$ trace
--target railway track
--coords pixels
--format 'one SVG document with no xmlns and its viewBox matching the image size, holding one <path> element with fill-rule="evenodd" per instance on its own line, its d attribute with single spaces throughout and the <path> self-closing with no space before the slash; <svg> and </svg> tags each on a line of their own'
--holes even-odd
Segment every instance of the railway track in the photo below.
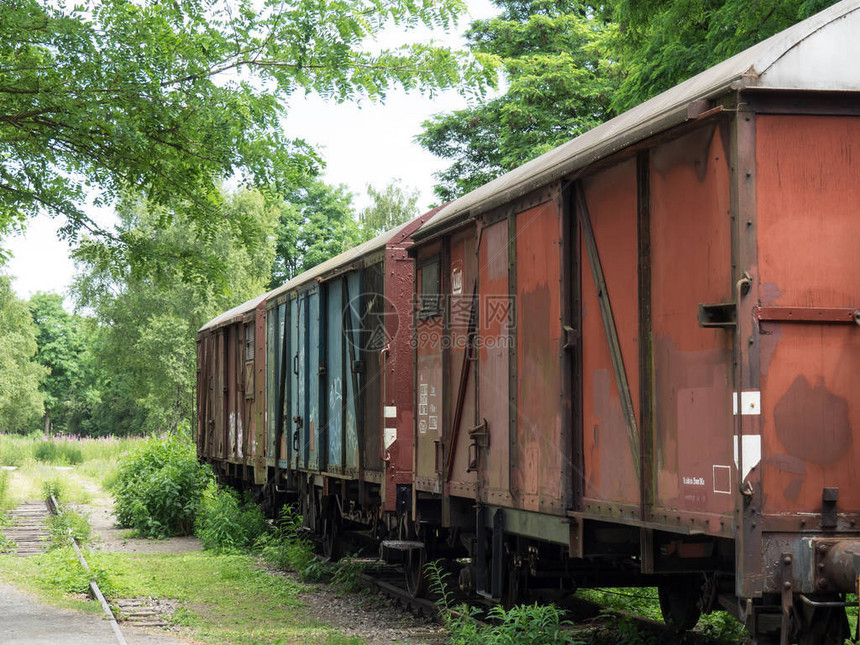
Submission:
<svg viewBox="0 0 860 645">
<path fill-rule="evenodd" d="M 653 637 L 663 644 L 706 645 L 716 645 L 725 642 L 709 635 L 694 631 L 676 634 L 662 622 L 653 620 L 634 614 L 610 608 L 573 595 L 556 604 L 566 612 L 566 619 L 573 623 L 564 628 L 578 635 L 593 634 L 595 643 L 614 643 L 613 625 L 622 622 L 633 627 L 645 637 Z M 402 566 L 395 564 L 383 564 L 378 560 L 375 567 L 359 575 L 360 580 L 370 589 L 390 599 L 394 604 L 407 610 L 414 615 L 432 618 L 439 616 L 441 610 L 436 597 L 432 594 L 425 598 L 415 598 L 404 586 L 405 574 Z M 464 603 L 485 612 L 498 603 L 488 599 L 469 598 L 449 585 L 453 605 Z"/>
<path fill-rule="evenodd" d="M 17 555 L 23 557 L 44 553 L 48 544 L 49 536 L 47 527 L 48 507 L 45 502 L 27 502 L 17 507 L 9 512 L 10 524 L 2 530 L 9 544 L 2 552 L 13 552 Z"/>
</svg>

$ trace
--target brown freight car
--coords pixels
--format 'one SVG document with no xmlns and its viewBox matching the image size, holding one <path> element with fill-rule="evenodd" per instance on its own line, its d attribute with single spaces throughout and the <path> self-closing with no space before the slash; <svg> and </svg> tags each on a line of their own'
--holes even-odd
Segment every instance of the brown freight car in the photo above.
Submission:
<svg viewBox="0 0 860 645">
<path fill-rule="evenodd" d="M 416 267 L 415 472 L 411 525 L 417 539 L 403 547 L 429 554 L 460 543 L 472 558 L 461 574 L 462 585 L 510 602 L 590 584 L 657 585 L 666 618 L 683 628 L 694 624 L 700 612 L 723 606 L 739 617 L 759 642 L 804 638 L 803 643 L 841 643 L 846 631 L 843 593 L 854 591 L 860 569 L 860 440 L 855 445 L 853 427 L 860 429 L 860 37 L 860 1 L 845 0 L 447 205 L 413 236 Z M 409 582 L 420 593 L 420 563 L 427 555 L 415 554 Z"/>
<path fill-rule="evenodd" d="M 327 554 L 336 557 L 340 550 L 341 525 L 345 520 L 371 527 L 378 536 L 398 531 L 396 505 L 407 506 L 412 477 L 412 362 L 410 317 L 413 289 L 413 264 L 406 252 L 411 233 L 438 211 L 433 210 L 304 272 L 274 290 L 222 314 L 205 325 L 198 333 L 198 454 L 213 467 L 220 481 L 241 489 L 252 489 L 271 514 L 287 499 L 298 499 L 306 526 L 321 535 Z"/>
</svg>

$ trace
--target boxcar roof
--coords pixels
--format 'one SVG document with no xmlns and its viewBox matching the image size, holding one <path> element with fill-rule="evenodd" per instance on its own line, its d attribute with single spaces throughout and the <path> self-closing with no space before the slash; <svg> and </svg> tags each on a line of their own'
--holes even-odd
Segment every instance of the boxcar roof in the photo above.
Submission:
<svg viewBox="0 0 860 645">
<path fill-rule="evenodd" d="M 236 318 L 242 316 L 246 313 L 254 310 L 265 298 L 266 294 L 264 293 L 233 308 L 215 317 L 198 330 L 198 333 L 208 329 L 215 328 L 231 322 Z"/>
<path fill-rule="evenodd" d="M 326 274 L 339 269 L 393 243 L 397 244 L 402 242 L 421 224 L 437 213 L 440 209 L 436 208 L 377 236 L 322 263 L 302 273 L 280 286 L 270 291 L 237 306 L 230 310 L 219 315 L 201 327 L 200 332 L 226 324 L 250 311 L 254 310 L 263 300 L 267 300 L 294 289 Z"/>
<path fill-rule="evenodd" d="M 282 293 L 287 292 L 328 273 L 334 271 L 384 247 L 390 242 L 395 240 L 400 232 L 415 221 L 411 220 L 389 231 L 384 232 L 376 237 L 323 262 L 300 274 L 269 293 L 268 298 L 277 296 Z"/>
<path fill-rule="evenodd" d="M 458 222 L 498 206 L 582 168 L 617 151 L 688 119 L 688 106 L 694 101 L 719 97 L 731 89 L 756 88 L 822 90 L 860 90 L 860 11 L 860 0 L 844 0 L 699 74 L 475 190 L 446 206 L 413 236 L 417 239 L 424 238 Z"/>
</svg>

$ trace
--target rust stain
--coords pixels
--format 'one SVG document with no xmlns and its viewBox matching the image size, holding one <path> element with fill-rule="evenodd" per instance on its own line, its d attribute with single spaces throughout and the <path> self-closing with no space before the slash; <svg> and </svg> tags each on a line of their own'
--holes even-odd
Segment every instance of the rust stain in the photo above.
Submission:
<svg viewBox="0 0 860 645">
<path fill-rule="evenodd" d="M 798 477 L 791 480 L 785 488 L 783 492 L 784 497 L 789 500 L 794 501 L 798 499 L 803 483 L 803 478 Z"/>
<path fill-rule="evenodd" d="M 775 454 L 770 456 L 766 459 L 766 463 L 785 472 L 802 475 L 806 475 L 807 471 L 806 464 L 804 460 L 794 456 L 785 454 Z"/>
<path fill-rule="evenodd" d="M 774 416 L 776 433 L 789 454 L 809 462 L 821 465 L 831 464 L 841 459 L 851 446 L 853 440 L 849 412 L 849 403 L 842 397 L 836 396 L 822 382 L 812 387 L 804 375 L 798 375 L 788 390 L 774 407 Z"/>
<path fill-rule="evenodd" d="M 770 282 L 760 284 L 759 289 L 759 294 L 761 305 L 771 305 L 777 302 L 784 292 L 774 283 Z"/>
</svg>

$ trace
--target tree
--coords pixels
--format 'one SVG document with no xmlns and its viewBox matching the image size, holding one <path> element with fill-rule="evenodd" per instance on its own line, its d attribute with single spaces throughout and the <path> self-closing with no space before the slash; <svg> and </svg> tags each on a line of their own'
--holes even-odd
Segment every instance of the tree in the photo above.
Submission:
<svg viewBox="0 0 860 645">
<path fill-rule="evenodd" d="M 39 390 L 40 381 L 46 374 L 48 370 L 32 360 L 37 351 L 36 340 L 36 329 L 25 302 L 16 297 L 12 288 L 11 280 L 8 276 L 0 275 L 0 432 L 27 432 L 33 429 L 44 409 L 43 395 Z"/>
<path fill-rule="evenodd" d="M 205 228 L 182 210 L 168 215 L 163 208 L 131 195 L 120 201 L 118 234 L 132 236 L 139 241 L 120 258 L 105 248 L 108 243 L 99 239 L 84 239 L 74 254 L 80 272 L 73 287 L 78 306 L 92 309 L 99 324 L 94 352 L 98 394 L 81 428 L 89 434 L 118 434 L 172 430 L 193 419 L 196 360 L 195 332 L 216 314 L 261 293 L 266 285 L 273 259 L 274 229 L 278 214 L 259 191 L 246 190 L 224 196 L 225 211 L 216 228 Z M 169 250 L 175 262 L 151 263 L 147 248 Z M 224 270 L 208 274 L 207 268 L 224 266 Z M 167 218 L 171 223 L 165 226 L 160 223 Z"/>
<path fill-rule="evenodd" d="M 604 7 L 605 15 L 613 20 L 617 26 L 608 39 L 614 58 L 623 74 L 623 80 L 612 102 L 613 110 L 620 112 L 630 108 L 833 4 L 836 0 L 764 0 L 752 3 L 740 0 L 618 0 Z"/>
<path fill-rule="evenodd" d="M 278 206 L 280 212 L 274 262 L 270 287 L 274 287 L 360 243 L 362 238 L 352 203 L 353 196 L 345 185 L 331 186 L 320 180 L 313 180 L 294 190 Z"/>
<path fill-rule="evenodd" d="M 474 21 L 467 32 L 468 47 L 474 54 L 497 61 L 502 69 L 508 92 L 490 101 L 451 113 L 437 115 L 423 124 L 423 131 L 415 140 L 436 156 L 452 160 L 452 166 L 437 174 L 436 194 L 444 201 L 457 197 L 594 127 L 610 116 L 609 104 L 618 80 L 604 46 L 609 24 L 597 14 L 593 5 L 573 0 L 494 0 L 503 12 L 493 19 Z"/>
<path fill-rule="evenodd" d="M 400 179 L 395 179 L 382 189 L 377 189 L 371 185 L 367 185 L 367 191 L 372 201 L 371 205 L 363 209 L 360 214 L 360 221 L 362 233 L 366 239 L 370 239 L 412 219 L 418 215 L 416 203 L 419 197 L 418 190 L 400 186 Z"/>
<path fill-rule="evenodd" d="M 37 332 L 36 336 L 37 350 L 34 360 L 48 369 L 39 387 L 45 400 L 44 428 L 46 435 L 50 432 L 52 425 L 73 431 L 77 428 L 67 426 L 75 411 L 84 405 L 89 395 L 88 389 L 91 384 L 91 341 L 85 320 L 79 316 L 70 314 L 63 309 L 63 297 L 57 294 L 40 292 L 33 295 L 29 301 L 29 307 Z"/>
<path fill-rule="evenodd" d="M 339 102 L 359 97 L 382 98 L 394 86 L 430 92 L 463 84 L 480 88 L 492 77 L 492 70 L 467 57 L 433 45 L 412 44 L 390 49 L 376 47 L 372 37 L 385 25 L 398 25 L 405 30 L 419 24 L 448 28 L 465 5 L 459 0 L 416 2 L 409 0 L 227 0 L 218 3 L 205 0 L 80 0 L 70 5 L 64 0 L 11 0 L 0 5 L 0 236 L 42 209 L 67 217 L 66 233 L 74 236 L 80 229 L 101 233 L 80 207 L 87 193 L 96 193 L 96 203 L 114 202 L 127 189 L 139 190 L 153 205 L 174 206 L 181 203 L 189 221 L 219 218 L 221 202 L 217 187 L 223 177 L 237 175 L 248 184 L 285 190 L 318 167 L 319 158 L 302 140 L 288 138 L 280 128 L 291 93 L 314 91 Z M 117 237 L 113 248 L 131 242 Z"/>
</svg>

